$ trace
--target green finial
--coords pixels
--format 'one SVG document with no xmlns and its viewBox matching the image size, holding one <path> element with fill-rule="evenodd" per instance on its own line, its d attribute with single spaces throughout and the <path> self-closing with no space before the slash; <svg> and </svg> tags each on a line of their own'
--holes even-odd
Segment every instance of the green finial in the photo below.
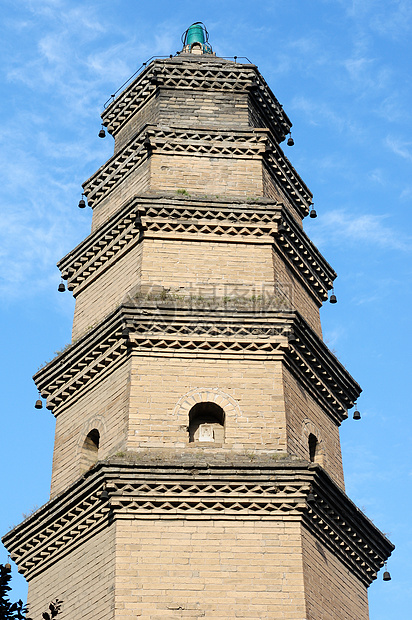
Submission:
<svg viewBox="0 0 412 620">
<path fill-rule="evenodd" d="M 208 41 L 209 36 L 206 28 L 202 22 L 195 22 L 182 34 L 183 52 L 187 53 L 208 54 L 214 53 Z"/>
<path fill-rule="evenodd" d="M 201 22 L 196 22 L 189 27 L 187 31 L 186 38 L 186 44 L 191 47 L 193 43 L 198 42 L 203 46 L 205 42 L 205 34 Z"/>
</svg>

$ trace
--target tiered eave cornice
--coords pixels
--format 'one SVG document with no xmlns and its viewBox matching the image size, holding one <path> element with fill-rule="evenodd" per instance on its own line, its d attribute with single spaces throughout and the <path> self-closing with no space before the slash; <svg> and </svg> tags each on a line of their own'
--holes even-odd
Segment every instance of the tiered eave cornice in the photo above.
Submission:
<svg viewBox="0 0 412 620">
<path fill-rule="evenodd" d="M 310 295 L 320 304 L 328 298 L 328 293 L 337 275 L 281 203 L 265 199 L 254 201 L 228 201 L 205 198 L 179 198 L 167 196 L 148 196 L 136 196 L 112 215 L 107 221 L 60 261 L 58 266 L 70 290 L 76 295 L 104 272 L 135 245 L 145 238 L 159 238 L 204 241 L 213 241 L 277 245 L 291 268 L 295 271 Z"/>
<path fill-rule="evenodd" d="M 259 159 L 266 166 L 303 218 L 307 215 L 313 198 L 312 194 L 284 154 L 270 137 L 269 129 L 261 128 L 235 131 L 197 127 L 196 128 L 168 127 L 148 124 L 82 185 L 89 204 L 93 209 L 134 171 L 156 154 L 215 157 L 235 159 Z"/>
<path fill-rule="evenodd" d="M 238 63 L 214 57 L 205 58 L 199 57 L 194 58 L 186 55 L 185 57 L 160 60 L 155 60 L 103 111 L 102 116 L 103 123 L 113 136 L 151 99 L 159 88 L 194 91 L 192 90 L 208 91 L 248 92 L 267 124 L 273 131 L 278 142 L 282 142 L 290 131 L 292 124 L 282 107 L 255 65 Z"/>
<path fill-rule="evenodd" d="M 268 455 L 251 464 L 250 454 L 213 455 L 200 449 L 196 452 L 173 454 L 169 451 L 144 451 L 126 454 L 124 458 L 114 457 L 98 464 L 69 488 L 49 502 L 2 538 L 22 574 L 30 579 L 118 519 L 193 519 L 236 520 L 299 521 L 327 546 L 368 587 L 394 547 L 348 498 L 320 467 L 278 456 L 279 461 Z M 100 496 L 104 487 L 110 498 L 106 501 Z M 310 490 L 314 493 L 315 500 L 307 502 Z"/>
<path fill-rule="evenodd" d="M 135 353 L 139 356 L 151 355 L 187 358 L 202 356 L 233 359 L 272 359 L 283 361 L 319 402 L 330 417 L 338 424 L 347 416 L 347 408 L 352 406 L 360 393 L 360 387 L 298 313 L 291 310 L 271 309 L 280 301 L 275 298 L 258 301 L 215 299 L 211 302 L 190 298 L 182 299 L 159 295 L 158 300 L 146 301 L 137 298 L 135 304 L 122 306 L 37 373 L 33 378 L 42 396 L 47 398 L 48 407 L 56 416 L 85 390 Z M 126 338 L 123 332 L 125 326 L 129 330 Z M 251 310 L 244 310 L 245 304 L 250 306 Z M 199 303 L 205 306 L 199 309 Z"/>
</svg>

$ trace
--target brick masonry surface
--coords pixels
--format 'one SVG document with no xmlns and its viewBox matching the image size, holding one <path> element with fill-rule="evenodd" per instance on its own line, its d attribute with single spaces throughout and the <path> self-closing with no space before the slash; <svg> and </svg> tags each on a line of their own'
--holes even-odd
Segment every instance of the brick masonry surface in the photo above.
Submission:
<svg viewBox="0 0 412 620">
<path fill-rule="evenodd" d="M 196 618 L 264 620 L 368 620 L 368 608 L 366 592 L 348 568 L 313 537 L 299 521 L 250 519 L 170 518 L 118 520 L 81 544 L 31 582 L 29 601 L 31 614 L 36 618 L 44 608 L 44 602 L 58 597 L 64 601 L 63 614 L 69 620 L 80 618 L 87 620 L 130 620 L 141 617 L 150 620 L 166 618 Z"/>
</svg>

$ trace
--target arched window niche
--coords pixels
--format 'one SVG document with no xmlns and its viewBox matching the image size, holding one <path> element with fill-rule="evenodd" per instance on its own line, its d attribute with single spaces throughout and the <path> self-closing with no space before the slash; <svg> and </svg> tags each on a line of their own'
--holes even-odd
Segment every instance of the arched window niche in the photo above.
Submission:
<svg viewBox="0 0 412 620">
<path fill-rule="evenodd" d="M 211 444 L 216 443 L 220 444 L 224 442 L 224 432 L 225 414 L 223 409 L 215 403 L 207 401 L 196 403 L 189 411 L 189 424 L 188 428 L 189 436 L 189 442 L 194 443 Z"/>
<path fill-rule="evenodd" d="M 308 439 L 309 457 L 310 461 L 316 463 L 320 461 L 319 456 L 319 443 L 317 437 L 312 433 L 310 433 Z"/>
<path fill-rule="evenodd" d="M 98 461 L 98 457 L 100 438 L 100 432 L 96 429 L 92 429 L 87 435 L 85 439 L 82 447 L 81 456 L 81 470 L 83 474 L 94 465 Z"/>
</svg>

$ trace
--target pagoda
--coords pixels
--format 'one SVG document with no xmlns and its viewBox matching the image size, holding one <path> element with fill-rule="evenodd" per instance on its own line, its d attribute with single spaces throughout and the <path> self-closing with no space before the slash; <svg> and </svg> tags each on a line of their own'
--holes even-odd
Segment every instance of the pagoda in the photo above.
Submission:
<svg viewBox="0 0 412 620">
<path fill-rule="evenodd" d="M 292 144 L 290 119 L 254 64 L 216 57 L 203 24 L 196 23 L 186 31 L 180 54 L 151 61 L 103 110 L 101 136 L 107 131 L 114 137 L 114 155 L 82 185 L 92 215 L 92 233 L 57 264 L 76 301 L 72 345 L 34 375 L 36 385 L 56 419 L 56 427 L 50 500 L 2 539 L 28 582 L 30 615 L 39 618 L 48 600 L 62 599 L 64 620 L 201 619 L 368 620 L 367 590 L 394 547 L 345 494 L 339 431 L 361 388 L 323 342 L 319 310 L 330 294 L 336 274 L 302 229 L 303 218 L 314 213 L 312 194 L 280 147 L 285 140 Z"/>
</svg>

